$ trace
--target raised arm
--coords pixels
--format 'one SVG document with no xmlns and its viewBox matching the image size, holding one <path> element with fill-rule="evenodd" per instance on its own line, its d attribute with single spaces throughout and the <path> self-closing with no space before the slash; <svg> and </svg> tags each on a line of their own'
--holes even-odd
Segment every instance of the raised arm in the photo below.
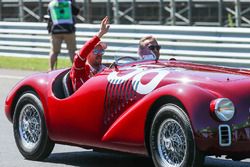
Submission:
<svg viewBox="0 0 250 167">
<path fill-rule="evenodd" d="M 103 20 L 102 20 L 100 29 L 98 33 L 97 34 L 98 37 L 100 38 L 105 34 L 108 32 L 110 26 L 109 23 L 109 19 L 107 15 Z"/>
<path fill-rule="evenodd" d="M 85 65 L 87 57 L 91 52 L 94 48 L 97 43 L 99 42 L 101 37 L 108 32 L 110 26 L 109 23 L 109 19 L 107 16 L 102 20 L 101 24 L 100 29 L 95 36 L 84 44 L 80 50 L 79 53 L 74 56 L 74 59 L 72 67 L 70 72 L 70 76 L 72 83 L 74 91 L 75 91 L 89 78 L 88 73 L 89 73 L 89 69 L 86 69 Z"/>
<path fill-rule="evenodd" d="M 81 57 L 82 58 L 86 58 L 90 52 L 94 49 L 94 47 L 100 40 L 102 36 L 108 32 L 110 26 L 109 23 L 109 19 L 107 15 L 102 21 L 101 24 L 100 28 L 96 35 L 90 40 L 84 44 L 84 45 L 80 51 L 79 54 Z"/>
</svg>

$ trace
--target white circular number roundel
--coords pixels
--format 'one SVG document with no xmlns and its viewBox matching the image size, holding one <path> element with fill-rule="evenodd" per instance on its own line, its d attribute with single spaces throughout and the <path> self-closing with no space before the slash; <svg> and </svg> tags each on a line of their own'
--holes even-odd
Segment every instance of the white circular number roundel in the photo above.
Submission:
<svg viewBox="0 0 250 167">
<path fill-rule="evenodd" d="M 110 83 L 115 84 L 120 84 L 126 81 L 131 78 L 135 75 L 141 72 L 142 71 L 144 70 L 141 68 L 139 68 L 135 69 L 131 68 L 133 71 L 124 75 L 120 76 L 118 76 L 119 72 L 115 71 L 113 71 L 113 72 L 109 74 L 107 78 Z M 114 81 L 119 80 L 119 82 L 116 82 Z M 130 68 L 129 68 L 126 70 L 130 70 Z"/>
<path fill-rule="evenodd" d="M 134 76 L 133 81 L 138 82 L 138 85 L 133 84 L 133 89 L 137 92 L 141 94 L 147 94 L 154 90 L 161 81 L 161 80 L 170 72 L 165 70 L 159 69 L 151 69 L 153 70 L 148 70 L 140 73 Z M 158 73 L 146 84 L 142 84 L 141 81 L 142 77 L 147 74 L 149 74 L 150 73 Z"/>
<path fill-rule="evenodd" d="M 138 68 L 133 71 L 124 75 L 120 76 L 118 76 L 118 72 L 115 71 L 109 74 L 107 78 L 110 83 L 115 84 L 120 84 L 128 80 L 133 77 L 132 82 L 137 84 L 133 84 L 133 90 L 141 94 L 147 94 L 154 90 L 164 77 L 169 74 L 169 71 L 164 69 L 152 69 L 144 71 L 143 70 L 142 68 Z M 151 73 L 158 73 L 153 77 L 152 77 L 150 81 L 148 83 L 144 84 L 141 83 L 141 81 L 143 77 L 144 76 Z M 119 82 L 116 81 L 119 80 Z"/>
</svg>

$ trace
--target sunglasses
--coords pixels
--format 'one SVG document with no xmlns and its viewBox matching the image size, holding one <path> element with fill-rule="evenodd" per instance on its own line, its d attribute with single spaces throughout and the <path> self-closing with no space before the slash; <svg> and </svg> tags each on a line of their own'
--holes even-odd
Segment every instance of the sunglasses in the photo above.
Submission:
<svg viewBox="0 0 250 167">
<path fill-rule="evenodd" d="M 161 46 L 159 45 L 149 45 L 148 48 L 149 49 L 153 51 L 154 50 L 158 50 L 158 52 L 161 48 Z"/>
<path fill-rule="evenodd" d="M 103 55 L 105 53 L 104 49 L 94 49 L 93 52 L 95 55 Z"/>
</svg>

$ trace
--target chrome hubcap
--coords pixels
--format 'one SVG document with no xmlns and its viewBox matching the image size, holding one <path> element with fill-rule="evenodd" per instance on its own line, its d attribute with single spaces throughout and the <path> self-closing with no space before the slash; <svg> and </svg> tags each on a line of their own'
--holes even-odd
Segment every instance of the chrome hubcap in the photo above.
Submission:
<svg viewBox="0 0 250 167">
<path fill-rule="evenodd" d="M 22 109 L 20 113 L 19 122 L 19 133 L 21 138 L 21 142 L 24 150 L 29 151 L 33 151 L 41 140 L 41 118 L 38 111 L 35 106 L 34 106 L 31 104 L 26 104 Z"/>
<path fill-rule="evenodd" d="M 187 146 L 186 141 L 186 137 L 184 132 L 182 128 L 178 122 L 173 119 L 166 119 L 161 125 L 159 129 L 157 142 L 158 150 L 161 159 L 166 166 L 171 167 L 176 167 L 181 165 L 185 159 Z"/>
</svg>

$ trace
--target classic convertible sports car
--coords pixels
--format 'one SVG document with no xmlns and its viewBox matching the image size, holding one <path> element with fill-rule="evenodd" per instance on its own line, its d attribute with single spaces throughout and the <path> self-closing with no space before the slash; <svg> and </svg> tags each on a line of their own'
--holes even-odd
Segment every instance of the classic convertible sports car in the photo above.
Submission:
<svg viewBox="0 0 250 167">
<path fill-rule="evenodd" d="M 17 146 L 22 155 L 27 159 L 34 160 L 42 160 L 50 155 L 55 143 L 60 143 L 88 148 L 118 151 L 152 157 L 155 167 L 194 167 L 201 166 L 206 155 L 225 155 L 234 160 L 239 160 L 250 157 L 250 116 L 250 71 L 246 70 L 189 63 L 172 60 L 167 61 L 145 60 L 143 61 L 134 61 L 122 64 L 116 61 L 102 72 L 85 82 L 80 89 L 73 93 L 69 80 L 68 73 L 69 69 L 64 69 L 33 75 L 23 80 L 15 86 L 6 99 L 5 110 L 7 117 L 13 124 L 14 134 Z"/>
</svg>

